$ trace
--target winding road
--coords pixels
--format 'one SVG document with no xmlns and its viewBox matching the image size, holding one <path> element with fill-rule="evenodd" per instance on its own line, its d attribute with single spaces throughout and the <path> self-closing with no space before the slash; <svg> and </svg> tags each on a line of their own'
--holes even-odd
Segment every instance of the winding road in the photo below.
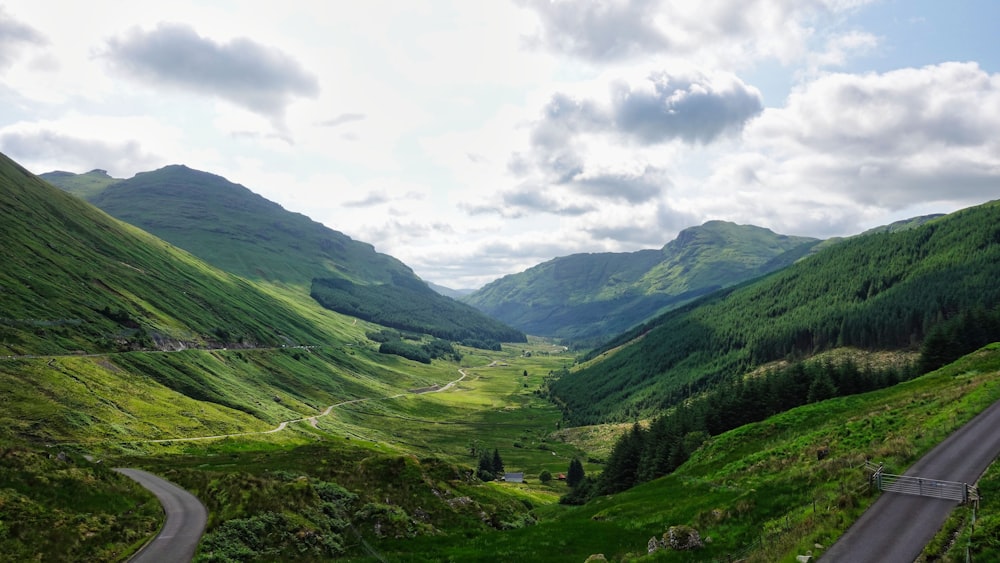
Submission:
<svg viewBox="0 0 1000 563">
<path fill-rule="evenodd" d="M 198 498 L 176 485 L 143 470 L 128 468 L 115 468 L 116 471 L 134 480 L 154 494 L 159 500 L 166 516 L 165 524 L 157 536 L 130 559 L 128 563 L 190 563 L 207 523 L 207 511 Z M 387 397 L 354 399 L 329 406 L 320 414 L 281 422 L 276 428 L 266 431 L 171 439 L 151 440 L 152 443 L 199 440 L 275 433 L 283 430 L 291 423 L 306 421 L 316 428 L 318 417 L 329 415 L 335 407 L 373 400 L 398 398 L 412 393 L 401 393 Z M 467 377 L 466 371 L 459 369 L 461 377 L 442 386 L 418 394 L 441 392 L 453 387 Z"/>
<path fill-rule="evenodd" d="M 130 559 L 128 563 L 188 563 L 192 560 L 198 543 L 204 531 L 207 520 L 207 511 L 198 498 L 178 486 L 155 475 L 138 469 L 116 468 L 116 471 L 134 480 L 154 494 L 159 500 L 164 510 L 166 517 L 163 527 L 154 539 L 148 543 Z"/>
<path fill-rule="evenodd" d="M 317 427 L 317 418 L 329 415 L 333 409 L 341 406 L 377 400 L 387 400 L 413 394 L 421 394 L 442 392 L 451 388 L 466 378 L 467 374 L 464 370 L 459 369 L 460 377 L 439 388 L 433 388 L 422 392 L 399 393 L 391 396 L 362 398 L 344 401 L 328 406 L 322 413 L 280 422 L 278 426 L 270 430 L 205 436 L 147 440 L 141 443 L 163 443 L 206 440 L 245 436 L 269 434 L 285 430 L 288 425 L 297 422 L 308 421 L 313 427 Z"/>
<path fill-rule="evenodd" d="M 940 529 L 956 505 L 954 501 L 883 492 L 880 497 L 820 559 L 825 563 L 913 563 L 926 545 Z M 908 469 L 904 475 L 974 484 L 1000 452 L 1000 401 L 989 407 L 947 438 Z"/>
</svg>

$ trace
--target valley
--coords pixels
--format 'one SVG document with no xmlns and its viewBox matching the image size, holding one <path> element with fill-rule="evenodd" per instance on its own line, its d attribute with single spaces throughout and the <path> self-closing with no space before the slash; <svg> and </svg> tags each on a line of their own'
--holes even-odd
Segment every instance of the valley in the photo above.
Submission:
<svg viewBox="0 0 1000 563">
<path fill-rule="evenodd" d="M 48 184 L 6 158 L 0 160 L 0 228 L 6 260 L 0 279 L 0 550 L 16 559 L 123 561 L 150 539 L 163 521 L 154 497 L 109 467 L 142 469 L 172 481 L 198 497 L 208 510 L 206 532 L 195 552 L 195 561 L 582 561 L 598 553 L 610 560 L 691 561 L 791 561 L 808 551 L 820 556 L 876 498 L 862 468 L 869 458 L 901 472 L 957 428 L 1000 399 L 999 225 L 996 201 L 941 217 L 921 217 L 836 242 L 788 237 L 767 230 L 719 222 L 691 228 L 658 252 L 569 257 L 493 287 L 500 309 L 544 313 L 549 306 L 580 322 L 579 339 L 533 336 L 435 292 L 403 263 L 213 175 L 176 165 L 127 179 L 61 173 L 49 178 L 107 208 L 102 210 Z M 995 510 L 985 502 L 975 531 L 962 507 L 945 527 L 976 540 L 1000 527 Z M 697 551 L 661 548 L 670 529 L 698 532 Z M 539 303 L 562 287 L 584 308 Z M 929 550 L 937 557 L 955 546 L 932 541 Z M 979 541 L 976 554 L 995 554 L 990 543 Z M 998 487 L 993 468 L 980 486 Z M 607 301 L 617 286 L 628 299 Z M 665 294 L 679 298 L 670 307 L 658 301 Z M 598 317 L 607 331 L 587 325 Z"/>
</svg>

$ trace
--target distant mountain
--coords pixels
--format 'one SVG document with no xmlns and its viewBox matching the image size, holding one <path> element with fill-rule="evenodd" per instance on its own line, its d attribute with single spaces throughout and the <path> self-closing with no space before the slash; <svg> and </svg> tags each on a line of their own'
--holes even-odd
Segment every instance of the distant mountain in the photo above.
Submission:
<svg viewBox="0 0 1000 563">
<path fill-rule="evenodd" d="M 122 180 L 110 176 L 105 170 L 96 169 L 83 174 L 78 174 L 62 171 L 56 171 L 40 174 L 40 178 L 74 195 L 90 200 L 98 195 L 109 186 Z"/>
<path fill-rule="evenodd" d="M 659 250 L 645 250 L 629 253 L 578 254 L 554 259 L 520 273 L 506 276 L 461 299 L 500 320 L 531 334 L 587 342 L 604 339 L 617 334 L 667 309 L 679 306 L 705 294 L 787 266 L 808 253 L 819 239 L 781 235 L 764 228 L 713 221 L 687 229 Z"/>
<path fill-rule="evenodd" d="M 87 199 L 107 213 L 143 229 L 224 270 L 248 278 L 301 288 L 329 309 L 398 328 L 464 341 L 489 342 L 524 340 L 524 335 L 469 307 L 432 291 L 408 266 L 388 255 L 376 252 L 372 245 L 357 241 L 298 213 L 291 212 L 255 193 L 220 176 L 175 164 L 150 172 L 139 173 L 131 179 L 108 183 L 102 190 L 80 188 L 102 180 L 101 170 L 74 177 L 65 173 L 47 174 L 47 178 L 78 193 L 89 193 Z"/>
<path fill-rule="evenodd" d="M 459 299 L 476 291 L 475 289 L 454 289 L 429 282 L 427 282 L 429 287 L 440 294 L 455 299 Z"/>
<path fill-rule="evenodd" d="M 619 336 L 585 358 L 585 367 L 552 383 L 550 389 L 574 423 L 591 423 L 604 420 L 626 420 L 658 413 L 703 390 L 744 375 L 769 362 L 806 357 L 835 347 L 852 347 L 870 350 L 912 350 L 922 346 L 923 357 L 934 359 L 941 365 L 976 347 L 1000 339 L 1000 217 L 1000 203 L 992 202 L 906 228 L 848 238 L 770 275 L 716 293 L 659 316 Z"/>
</svg>

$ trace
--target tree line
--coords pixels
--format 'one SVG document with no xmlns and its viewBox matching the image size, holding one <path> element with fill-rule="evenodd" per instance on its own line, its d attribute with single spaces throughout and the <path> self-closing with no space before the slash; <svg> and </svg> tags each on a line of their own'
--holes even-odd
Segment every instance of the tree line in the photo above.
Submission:
<svg viewBox="0 0 1000 563">
<path fill-rule="evenodd" d="M 527 342 L 527 337 L 523 333 L 488 317 L 474 308 L 438 294 L 419 280 L 413 280 L 400 276 L 394 276 L 393 283 L 362 285 L 343 278 L 317 278 L 312 281 L 311 296 L 325 308 L 398 330 L 419 332 L 450 341 L 494 350 L 502 342 Z"/>
<path fill-rule="evenodd" d="M 829 360 L 794 363 L 784 368 L 768 370 L 759 375 L 722 383 L 702 395 L 680 403 L 670 411 L 654 419 L 647 429 L 636 424 L 614 444 L 602 473 L 587 492 L 587 498 L 600 494 L 611 494 L 673 472 L 708 438 L 749 423 L 756 422 L 801 405 L 887 387 L 941 367 L 992 342 L 1000 341 L 1000 311 L 988 311 L 978 308 L 960 314 L 936 326 L 925 340 L 918 358 L 913 364 L 876 368 L 869 365 L 859 366 L 849 358 L 838 363 Z"/>
</svg>

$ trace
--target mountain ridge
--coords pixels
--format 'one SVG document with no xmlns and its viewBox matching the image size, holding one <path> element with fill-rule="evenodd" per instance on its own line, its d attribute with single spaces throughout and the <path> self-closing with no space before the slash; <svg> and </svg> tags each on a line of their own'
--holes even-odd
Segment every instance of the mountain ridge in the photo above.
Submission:
<svg viewBox="0 0 1000 563">
<path fill-rule="evenodd" d="M 765 228 L 722 221 L 709 221 L 702 225 L 685 229 L 659 250 L 649 249 L 628 253 L 583 253 L 559 257 L 492 282 L 462 300 L 528 333 L 585 342 L 592 342 L 608 338 L 637 324 L 666 309 L 679 306 L 697 297 L 788 265 L 808 253 L 820 239 L 776 234 Z"/>
</svg>

